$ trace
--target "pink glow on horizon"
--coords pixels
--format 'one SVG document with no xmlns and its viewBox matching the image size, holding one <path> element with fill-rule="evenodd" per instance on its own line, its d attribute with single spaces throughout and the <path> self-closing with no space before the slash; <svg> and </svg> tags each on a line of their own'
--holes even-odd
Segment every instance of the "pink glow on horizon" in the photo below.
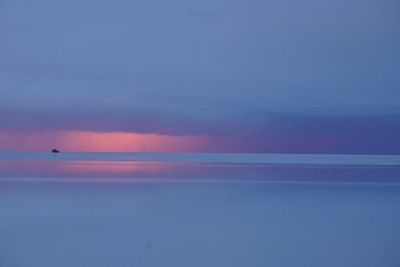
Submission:
<svg viewBox="0 0 400 267">
<path fill-rule="evenodd" d="M 47 151 L 54 147 L 64 151 L 79 151 L 110 152 L 114 151 L 123 152 L 165 152 L 169 151 L 184 152 L 195 151 L 201 149 L 207 142 L 209 138 L 206 136 L 195 135 L 187 136 L 174 136 L 149 133 L 144 134 L 140 133 L 114 132 L 99 132 L 77 131 L 52 131 L 28 132 L 6 131 L 0 133 L 0 150 L 8 150 Z"/>
<path fill-rule="evenodd" d="M 0 130 L 0 151 L 50 151 L 53 147 L 63 151 L 112 152 L 254 152 L 277 153 L 291 153 L 295 152 L 318 153 L 335 150 L 337 140 L 333 140 L 329 138 L 317 136 L 305 136 L 294 133 L 290 135 L 286 134 L 282 134 L 278 136 L 270 136 L 266 135 L 260 136 L 218 136 L 196 135 L 186 135 L 176 136 L 151 133 L 106 132 L 75 131 L 71 130 L 59 131 L 51 130 L 47 131 L 43 130 L 27 130 L 23 131 L 11 130 Z"/>
</svg>

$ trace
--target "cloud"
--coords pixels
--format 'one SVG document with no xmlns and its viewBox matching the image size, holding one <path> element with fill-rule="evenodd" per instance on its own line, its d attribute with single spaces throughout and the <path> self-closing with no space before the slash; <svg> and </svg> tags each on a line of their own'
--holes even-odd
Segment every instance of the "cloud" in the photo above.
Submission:
<svg viewBox="0 0 400 267">
<path fill-rule="evenodd" d="M 308 0 L 298 4 L 288 1 L 221 1 L 130 1 L 126 0 L 108 1 L 81 0 L 61 1 L 40 0 L 36 1 L 6 0 L 1 2 L 0 15 L 0 129 L 51 129 L 105 131 L 123 131 L 180 135 L 228 135 L 240 142 L 251 143 L 245 139 L 256 139 L 259 145 L 251 144 L 252 149 L 272 149 L 275 145 L 265 135 L 281 147 L 290 143 L 293 148 L 296 141 L 278 141 L 290 139 L 290 130 L 302 134 L 304 148 L 315 140 L 326 145 L 341 136 L 333 125 L 343 128 L 357 143 L 356 129 L 367 130 L 365 143 L 372 138 L 372 125 L 396 118 L 400 113 L 400 78 L 398 74 L 400 55 L 399 5 L 394 1 L 363 0 L 333 1 Z M 335 136 L 327 131 L 312 132 L 312 125 L 325 125 Z M 287 137 L 282 139 L 272 131 Z M 356 126 L 359 121 L 365 126 Z"/>
</svg>

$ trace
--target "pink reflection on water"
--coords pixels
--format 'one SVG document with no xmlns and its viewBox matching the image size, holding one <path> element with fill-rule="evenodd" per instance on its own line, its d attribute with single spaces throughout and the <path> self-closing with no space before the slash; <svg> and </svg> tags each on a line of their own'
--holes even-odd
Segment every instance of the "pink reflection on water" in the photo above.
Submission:
<svg viewBox="0 0 400 267">
<path fill-rule="evenodd" d="M 150 172 L 159 171 L 163 169 L 168 168 L 168 164 L 163 164 L 159 162 L 151 162 L 129 161 L 112 161 L 84 160 L 79 161 L 62 161 L 62 170 L 69 172 L 87 174 L 99 175 L 106 174 L 132 174 L 144 172 Z"/>
<path fill-rule="evenodd" d="M 62 181 L 58 178 L 68 179 L 77 181 L 81 178 L 87 178 L 94 181 L 101 179 L 116 183 L 117 179 L 156 180 L 178 179 L 184 181 L 193 180 L 212 181 L 210 180 L 227 181 L 335 181 L 340 182 L 347 181 L 366 182 L 370 181 L 377 182 L 399 182 L 399 166 L 379 167 L 307 165 L 230 163 L 159 161 L 105 160 L 76 160 L 54 159 L 0 159 L 0 173 L 1 181 L 13 181 L 13 178 L 38 178 L 46 180 Z"/>
<path fill-rule="evenodd" d="M 162 179 L 166 178 L 193 179 L 231 179 L 236 177 L 249 178 L 264 172 L 264 167 L 251 166 L 240 164 L 227 164 L 199 163 L 168 161 L 142 161 L 120 160 L 71 160 L 49 159 L 6 159 L 0 161 L 0 177 L 100 177 L 107 177 L 114 178 L 118 177 L 133 178 L 151 178 Z"/>
<path fill-rule="evenodd" d="M 5 177 L 5 176 L 20 177 L 27 176 L 31 177 L 40 176 L 50 177 L 48 176 L 61 177 L 71 176 L 74 177 L 95 177 L 99 176 L 104 177 L 108 176 L 113 177 L 123 177 L 130 176 L 134 177 L 142 175 L 143 176 L 152 176 L 164 171 L 170 170 L 174 168 L 174 164 L 167 162 L 156 162 L 148 161 L 144 162 L 140 161 L 109 161 L 87 160 L 40 160 L 24 159 L 22 160 L 0 160 L 0 176 Z"/>
</svg>

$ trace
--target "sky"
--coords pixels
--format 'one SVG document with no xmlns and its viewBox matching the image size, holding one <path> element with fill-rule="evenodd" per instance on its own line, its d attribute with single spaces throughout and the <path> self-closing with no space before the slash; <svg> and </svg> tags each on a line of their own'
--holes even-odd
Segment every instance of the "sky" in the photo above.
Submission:
<svg viewBox="0 0 400 267">
<path fill-rule="evenodd" d="M 154 0 L 0 0 L 0 150 L 47 150 L 57 146 L 62 150 L 97 151 L 180 151 L 225 152 L 315 153 L 400 154 L 400 3 L 396 0 L 309 0 L 301 1 L 279 0 L 172 0 L 168 1 Z"/>
</svg>

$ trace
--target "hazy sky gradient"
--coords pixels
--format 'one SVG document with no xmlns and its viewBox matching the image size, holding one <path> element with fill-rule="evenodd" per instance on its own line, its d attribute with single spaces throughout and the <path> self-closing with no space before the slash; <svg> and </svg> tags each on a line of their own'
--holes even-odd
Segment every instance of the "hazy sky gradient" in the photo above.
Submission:
<svg viewBox="0 0 400 267">
<path fill-rule="evenodd" d="M 396 0 L 310 0 L 302 1 L 276 0 L 206 0 L 202 1 L 180 0 L 163 1 L 157 0 L 136 1 L 130 0 L 63 0 L 2 0 L 0 6 L 0 128 L 7 131 L 26 132 L 48 130 L 154 133 L 178 136 L 191 135 L 205 135 L 233 141 L 220 150 L 235 151 L 235 143 L 240 151 L 289 152 L 379 153 L 400 153 L 400 3 Z"/>
</svg>

